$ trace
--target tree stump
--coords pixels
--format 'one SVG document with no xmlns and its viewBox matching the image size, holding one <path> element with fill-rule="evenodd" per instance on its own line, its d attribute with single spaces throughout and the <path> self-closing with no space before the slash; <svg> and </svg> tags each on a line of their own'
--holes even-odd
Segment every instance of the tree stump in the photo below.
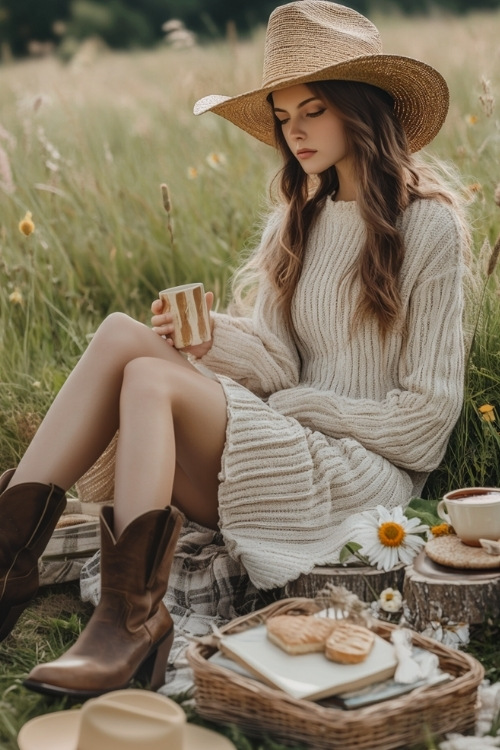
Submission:
<svg viewBox="0 0 500 750">
<path fill-rule="evenodd" d="M 484 578 L 475 578 L 457 575 L 453 578 L 451 576 L 440 579 L 426 575 L 418 571 L 412 566 L 408 566 L 404 577 L 403 596 L 409 608 L 412 626 L 417 630 L 422 630 L 431 622 L 443 622 L 479 624 L 491 619 L 498 621 L 500 617 L 500 570 L 497 576 L 485 574 Z"/>
<path fill-rule="evenodd" d="M 370 566 L 357 566 L 315 567 L 311 573 L 302 575 L 294 581 L 287 583 L 284 590 L 284 596 L 291 597 L 303 597 L 314 598 L 319 591 L 328 583 L 338 586 L 342 586 L 358 596 L 360 600 L 368 603 L 378 599 L 381 592 L 387 588 L 393 588 L 402 591 L 405 566 L 401 564 L 390 571 L 380 571 Z"/>
</svg>

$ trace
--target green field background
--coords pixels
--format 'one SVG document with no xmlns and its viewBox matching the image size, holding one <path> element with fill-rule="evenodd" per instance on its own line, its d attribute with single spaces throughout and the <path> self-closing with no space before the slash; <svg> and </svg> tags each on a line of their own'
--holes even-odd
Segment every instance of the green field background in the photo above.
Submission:
<svg viewBox="0 0 500 750">
<path fill-rule="evenodd" d="M 197 279 L 215 293 L 217 309 L 225 309 L 232 273 L 256 241 L 267 200 L 268 186 L 278 164 L 273 151 L 212 114 L 195 119 L 191 108 L 198 98 L 210 93 L 234 94 L 259 86 L 264 35 L 260 30 L 249 40 L 234 40 L 176 50 L 165 45 L 149 51 L 122 53 L 106 51 L 96 40 L 87 40 L 67 65 L 52 56 L 0 66 L 0 471 L 16 464 L 52 399 L 104 316 L 117 309 L 149 323 L 151 302 L 164 287 Z M 382 33 L 384 51 L 416 57 L 436 66 L 450 83 L 451 103 L 448 120 L 427 153 L 454 165 L 467 200 L 474 241 L 474 253 L 484 295 L 469 363 L 465 405 L 442 466 L 430 477 L 425 493 L 434 498 L 453 485 L 498 484 L 499 439 L 496 422 L 485 422 L 477 408 L 488 403 L 496 408 L 499 400 L 500 319 L 497 270 L 487 274 L 488 261 L 500 228 L 500 135 L 498 97 L 500 93 L 499 12 L 459 17 L 437 15 L 428 18 L 374 17 Z M 27 210 L 31 212 L 36 231 L 26 237 L 17 228 Z M 160 183 L 169 185 L 172 207 L 169 217 L 162 206 Z"/>
</svg>

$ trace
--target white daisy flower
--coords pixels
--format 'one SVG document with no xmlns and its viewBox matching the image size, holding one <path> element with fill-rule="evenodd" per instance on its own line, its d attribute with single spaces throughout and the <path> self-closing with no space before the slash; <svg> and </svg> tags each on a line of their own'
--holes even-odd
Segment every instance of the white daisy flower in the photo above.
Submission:
<svg viewBox="0 0 500 750">
<path fill-rule="evenodd" d="M 398 506 L 390 510 L 379 504 L 376 509 L 376 515 L 369 511 L 360 512 L 354 541 L 361 545 L 361 552 L 369 560 L 370 564 L 375 566 L 380 570 L 388 571 L 401 562 L 409 565 L 426 542 L 418 534 L 427 532 L 429 527 L 416 518 L 408 519 L 404 514 L 402 507 Z"/>
<path fill-rule="evenodd" d="M 380 608 L 385 611 L 393 613 L 399 611 L 402 606 L 402 595 L 397 589 L 387 588 L 380 593 L 379 600 Z"/>
</svg>

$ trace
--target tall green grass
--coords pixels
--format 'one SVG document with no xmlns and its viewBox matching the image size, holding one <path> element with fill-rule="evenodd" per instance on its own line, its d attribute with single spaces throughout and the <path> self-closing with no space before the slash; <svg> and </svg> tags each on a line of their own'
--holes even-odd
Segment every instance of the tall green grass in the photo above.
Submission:
<svg viewBox="0 0 500 750">
<path fill-rule="evenodd" d="M 181 50 L 167 48 L 127 55 L 104 53 L 90 42 L 67 67 L 53 59 L 26 62 L 0 68 L 2 107 L 0 115 L 0 179 L 3 184 L 0 241 L 0 468 L 15 464 L 60 385 L 81 354 L 98 323 L 109 311 L 122 310 L 147 323 L 150 304 L 163 287 L 198 278 L 214 291 L 219 309 L 227 304 L 228 282 L 244 251 L 256 242 L 256 227 L 265 204 L 266 188 L 278 165 L 273 151 L 211 114 L 195 120 L 190 111 L 194 100 L 208 92 L 239 92 L 259 85 L 263 35 L 259 32 L 251 42 Z M 497 47 L 494 30 L 499 15 L 477 14 L 460 20 L 441 17 L 409 21 L 396 18 L 378 19 L 388 51 L 413 55 L 434 64 L 448 79 L 452 95 L 449 119 L 429 152 L 456 164 L 469 197 L 476 255 L 486 239 L 493 243 L 500 228 L 500 208 L 494 203 L 494 190 L 500 181 L 498 120 L 494 102 L 486 101 L 498 93 L 499 78 L 491 52 Z M 470 362 L 467 399 L 443 466 L 430 478 L 426 492 L 436 497 L 453 484 L 498 483 L 497 434 L 479 418 L 476 407 L 486 402 L 498 403 L 499 312 L 497 275 L 490 277 Z M 160 194 L 160 183 L 168 183 L 172 199 L 173 242 Z M 20 234 L 17 224 L 30 209 L 37 229 L 29 238 Z M 445 50 L 441 42 L 445 32 L 449 42 Z M 222 155 L 215 166 L 212 154 Z"/>
<path fill-rule="evenodd" d="M 245 136 L 206 118 L 197 122 L 190 112 L 194 99 L 235 67 L 238 58 L 253 55 L 253 47 L 243 47 L 240 53 L 223 47 L 189 52 L 163 49 L 134 56 L 102 55 L 65 68 L 54 60 L 30 62 L 0 69 L 0 88 L 3 93 L 0 140 L 3 151 L 0 173 L 3 182 L 0 241 L 0 352 L 0 467 L 14 464 L 24 449 L 35 426 L 100 321 L 109 311 L 122 310 L 148 322 L 150 305 L 161 288 L 197 278 L 215 292 L 219 307 L 226 305 L 227 283 L 243 246 L 250 242 L 254 221 L 262 207 L 262 188 L 274 156 L 246 140 Z M 161 203 L 160 183 L 168 183 L 172 198 L 173 243 L 167 229 L 167 217 Z M 20 234 L 17 224 L 30 209 L 37 229 L 29 238 Z M 222 154 L 220 166 L 209 156 Z"/>
</svg>

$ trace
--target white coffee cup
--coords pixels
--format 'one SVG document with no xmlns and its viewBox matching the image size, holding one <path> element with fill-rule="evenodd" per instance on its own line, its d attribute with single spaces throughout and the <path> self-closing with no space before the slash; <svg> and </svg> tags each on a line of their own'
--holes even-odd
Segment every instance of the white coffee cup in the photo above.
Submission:
<svg viewBox="0 0 500 750">
<path fill-rule="evenodd" d="M 489 487 L 460 488 L 445 494 L 437 507 L 438 516 L 452 526 L 460 540 L 466 545 L 480 547 L 479 539 L 494 540 L 500 540 L 500 488 Z"/>
<path fill-rule="evenodd" d="M 162 312 L 171 312 L 173 316 L 174 331 L 172 337 L 174 346 L 179 349 L 189 346 L 198 345 L 211 339 L 211 332 L 210 319 L 205 298 L 204 287 L 202 283 L 190 283 L 162 290 L 159 295 L 163 302 Z"/>
</svg>

